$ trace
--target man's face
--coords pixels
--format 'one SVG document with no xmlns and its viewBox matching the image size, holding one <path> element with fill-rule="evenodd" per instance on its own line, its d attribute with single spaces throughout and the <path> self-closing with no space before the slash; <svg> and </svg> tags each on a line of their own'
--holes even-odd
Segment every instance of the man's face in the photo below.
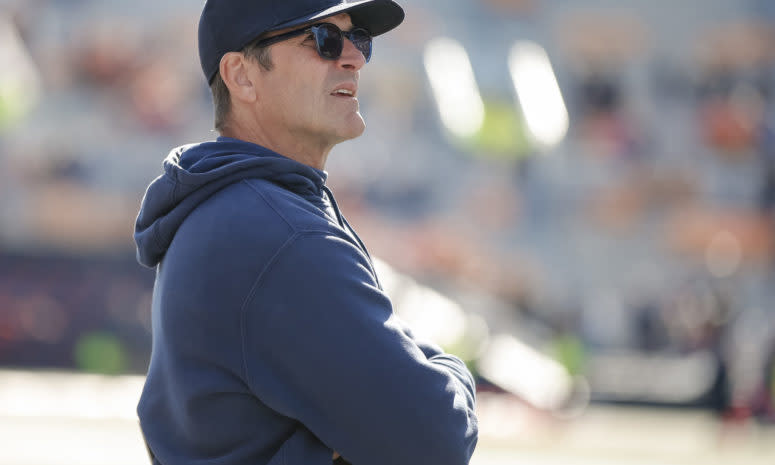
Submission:
<svg viewBox="0 0 775 465">
<path fill-rule="evenodd" d="M 315 40 L 308 33 L 271 45 L 272 69 L 268 71 L 255 64 L 256 70 L 263 74 L 259 82 L 257 109 L 260 123 L 266 130 L 287 131 L 300 143 L 332 146 L 342 141 L 357 137 L 363 133 L 365 124 L 359 112 L 359 106 L 357 98 L 359 70 L 365 63 L 365 57 L 349 40 L 345 39 L 341 57 L 336 60 L 327 60 L 320 57 L 315 48 Z M 342 14 L 323 20 L 337 26 L 344 31 L 350 30 L 352 25 L 348 14 Z M 349 90 L 354 95 L 344 95 L 337 90 Z"/>
</svg>

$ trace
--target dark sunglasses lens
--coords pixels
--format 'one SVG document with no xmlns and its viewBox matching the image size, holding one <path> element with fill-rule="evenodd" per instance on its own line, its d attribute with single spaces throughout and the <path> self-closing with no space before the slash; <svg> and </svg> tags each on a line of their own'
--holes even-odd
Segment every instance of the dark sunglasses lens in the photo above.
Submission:
<svg viewBox="0 0 775 465">
<path fill-rule="evenodd" d="M 317 27 L 315 31 L 316 42 L 319 54 L 323 57 L 329 59 L 336 59 L 340 57 L 343 49 L 343 39 L 340 30 L 332 25 L 324 24 Z"/>
<path fill-rule="evenodd" d="M 364 56 L 366 61 L 368 62 L 371 56 L 372 50 L 372 39 L 370 35 L 366 30 L 362 29 L 353 29 L 349 34 L 349 38 L 353 43 L 358 50 L 361 51 Z"/>
</svg>

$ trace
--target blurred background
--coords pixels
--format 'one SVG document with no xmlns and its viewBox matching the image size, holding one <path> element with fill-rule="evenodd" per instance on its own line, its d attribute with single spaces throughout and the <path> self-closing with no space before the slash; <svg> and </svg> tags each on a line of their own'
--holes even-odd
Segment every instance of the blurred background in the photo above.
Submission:
<svg viewBox="0 0 775 465">
<path fill-rule="evenodd" d="M 328 161 L 329 181 L 345 214 L 380 262 L 381 274 L 398 312 L 416 328 L 466 360 L 478 379 L 481 441 L 473 463 L 603 464 L 774 463 L 775 447 L 775 2 L 768 0 L 406 0 L 407 21 L 393 33 L 375 40 L 373 61 L 362 71 L 359 98 L 367 129 L 363 137 L 337 146 Z M 196 27 L 202 2 L 175 0 L 0 0 L 0 438 L 0 464 L 142 463 L 145 459 L 134 408 L 150 354 L 150 303 L 154 272 L 134 262 L 133 222 L 146 185 L 161 172 L 161 160 L 174 146 L 213 138 L 211 98 L 200 72 L 196 48 Z"/>
</svg>

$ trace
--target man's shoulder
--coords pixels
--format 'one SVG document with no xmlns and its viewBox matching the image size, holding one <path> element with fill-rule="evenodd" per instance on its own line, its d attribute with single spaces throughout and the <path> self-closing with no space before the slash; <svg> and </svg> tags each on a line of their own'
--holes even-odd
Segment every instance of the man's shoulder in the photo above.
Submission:
<svg viewBox="0 0 775 465">
<path fill-rule="evenodd" d="M 215 194 L 192 212 L 190 220 L 194 229 L 199 230 L 206 228 L 219 235 L 226 235 L 233 241 L 245 240 L 252 242 L 266 240 L 284 240 L 297 233 L 311 231 L 328 231 L 335 227 L 332 221 L 316 206 L 308 199 L 275 183 L 260 178 L 248 178 L 228 186 Z"/>
<path fill-rule="evenodd" d="M 226 187 L 197 206 L 179 228 L 166 255 L 167 266 L 187 277 L 189 284 L 193 274 L 201 273 L 203 282 L 207 283 L 213 269 L 223 270 L 233 278 L 242 271 L 247 276 L 256 276 L 270 263 L 279 252 L 296 243 L 299 237 L 307 236 L 311 231 L 332 232 L 336 229 L 321 211 L 315 212 L 316 207 L 299 196 L 268 181 L 246 179 Z"/>
</svg>

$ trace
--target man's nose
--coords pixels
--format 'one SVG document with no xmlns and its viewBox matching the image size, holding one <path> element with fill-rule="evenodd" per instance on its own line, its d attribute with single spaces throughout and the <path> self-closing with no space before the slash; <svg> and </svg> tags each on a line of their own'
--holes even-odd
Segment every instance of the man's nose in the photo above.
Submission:
<svg viewBox="0 0 775 465">
<path fill-rule="evenodd" d="M 345 38 L 344 40 L 342 53 L 338 61 L 338 65 L 346 69 L 354 71 L 358 71 L 365 65 L 366 61 L 365 57 L 361 51 L 355 46 L 351 40 Z"/>
</svg>

